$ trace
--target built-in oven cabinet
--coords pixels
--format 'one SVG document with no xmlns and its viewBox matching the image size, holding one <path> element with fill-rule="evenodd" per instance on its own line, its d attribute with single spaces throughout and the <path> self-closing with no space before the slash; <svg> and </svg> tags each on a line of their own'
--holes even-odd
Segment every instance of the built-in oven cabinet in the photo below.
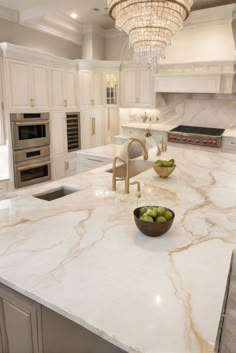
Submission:
<svg viewBox="0 0 236 353">
<path fill-rule="evenodd" d="M 52 107 L 56 109 L 78 109 L 79 104 L 77 91 L 77 76 L 76 71 L 65 70 L 54 68 L 51 71 L 52 93 Z"/>
<path fill-rule="evenodd" d="M 26 62 L 15 60 L 8 60 L 7 64 L 8 68 L 8 99 L 9 109 L 12 111 L 21 111 L 31 109 L 39 109 L 44 110 L 49 108 L 50 104 L 50 74 L 49 69 L 47 66 L 32 64 Z"/>
</svg>

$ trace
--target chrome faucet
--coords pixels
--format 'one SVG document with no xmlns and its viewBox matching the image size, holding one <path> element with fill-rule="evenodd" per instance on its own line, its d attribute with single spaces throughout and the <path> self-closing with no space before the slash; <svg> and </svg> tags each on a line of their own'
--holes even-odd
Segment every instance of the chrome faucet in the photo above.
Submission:
<svg viewBox="0 0 236 353">
<path fill-rule="evenodd" d="M 115 157 L 113 160 L 113 169 L 112 186 L 112 190 L 116 192 L 116 182 L 119 181 L 124 180 L 125 182 L 125 193 L 128 194 L 129 192 L 129 186 L 132 185 L 137 185 L 137 192 L 140 193 L 140 182 L 137 181 L 130 183 L 130 161 L 129 154 L 131 146 L 133 142 L 137 142 L 142 146 L 143 150 L 143 159 L 146 160 L 148 159 L 148 152 L 143 142 L 136 138 L 131 138 L 133 139 L 130 139 L 127 146 L 126 155 L 126 161 L 125 161 L 119 157 Z M 117 178 L 116 173 L 116 162 L 119 161 L 123 163 L 126 167 L 126 171 L 125 176 L 124 178 Z"/>
</svg>

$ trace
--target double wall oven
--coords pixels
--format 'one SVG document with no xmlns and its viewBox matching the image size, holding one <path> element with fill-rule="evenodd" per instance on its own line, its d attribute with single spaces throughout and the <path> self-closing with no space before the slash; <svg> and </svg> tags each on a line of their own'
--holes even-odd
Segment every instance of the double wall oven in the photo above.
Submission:
<svg viewBox="0 0 236 353">
<path fill-rule="evenodd" d="M 12 139 L 14 158 L 15 187 L 17 188 L 30 185 L 41 182 L 51 180 L 50 144 L 50 134 L 49 113 L 21 113 L 19 114 L 11 114 L 11 121 Z"/>
</svg>

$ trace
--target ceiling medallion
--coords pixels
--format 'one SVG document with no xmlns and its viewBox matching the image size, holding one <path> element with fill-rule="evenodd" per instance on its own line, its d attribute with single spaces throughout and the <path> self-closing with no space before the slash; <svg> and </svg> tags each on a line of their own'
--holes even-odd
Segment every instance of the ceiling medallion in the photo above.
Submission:
<svg viewBox="0 0 236 353">
<path fill-rule="evenodd" d="M 155 69 L 159 63 L 160 59 L 165 58 L 166 47 L 170 45 L 173 35 L 178 31 L 182 29 L 184 21 L 189 15 L 193 0 L 108 0 L 108 7 L 110 16 L 115 20 L 116 28 L 128 34 L 130 45 L 134 50 L 134 59 L 147 67 Z"/>
</svg>

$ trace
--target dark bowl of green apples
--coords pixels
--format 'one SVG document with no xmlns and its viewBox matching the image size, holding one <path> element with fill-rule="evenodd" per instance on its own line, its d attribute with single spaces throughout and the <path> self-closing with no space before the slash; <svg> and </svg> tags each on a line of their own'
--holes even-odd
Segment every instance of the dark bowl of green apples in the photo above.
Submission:
<svg viewBox="0 0 236 353">
<path fill-rule="evenodd" d="M 161 206 L 144 206 L 135 209 L 133 213 L 134 213 L 134 217 L 136 225 L 141 232 L 146 235 L 152 237 L 157 237 L 162 235 L 168 231 L 171 227 L 173 223 L 175 217 L 175 213 L 171 209 Z"/>
</svg>

